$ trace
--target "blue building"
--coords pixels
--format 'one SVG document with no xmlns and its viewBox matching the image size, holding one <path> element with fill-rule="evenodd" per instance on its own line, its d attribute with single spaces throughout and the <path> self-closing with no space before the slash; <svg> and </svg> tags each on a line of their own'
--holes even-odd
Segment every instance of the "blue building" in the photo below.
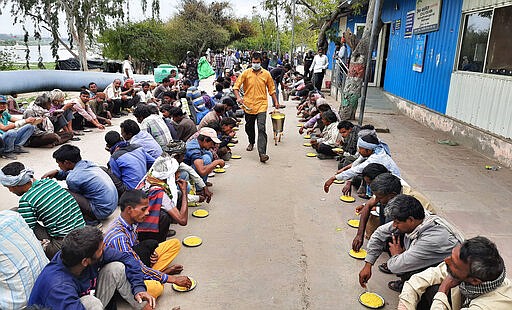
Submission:
<svg viewBox="0 0 512 310">
<path fill-rule="evenodd" d="M 371 85 L 383 88 L 387 95 L 403 113 L 435 129 L 450 133 L 460 141 L 511 166 L 512 162 L 512 124 L 512 103 L 512 42 L 512 1 L 494 0 L 384 0 L 382 15 L 383 27 L 379 37 L 372 64 Z M 357 35 L 359 26 L 364 27 L 364 17 L 349 17 L 342 18 L 337 26 L 341 34 L 347 27 Z M 328 56 L 334 54 L 334 43 L 331 43 Z"/>
</svg>

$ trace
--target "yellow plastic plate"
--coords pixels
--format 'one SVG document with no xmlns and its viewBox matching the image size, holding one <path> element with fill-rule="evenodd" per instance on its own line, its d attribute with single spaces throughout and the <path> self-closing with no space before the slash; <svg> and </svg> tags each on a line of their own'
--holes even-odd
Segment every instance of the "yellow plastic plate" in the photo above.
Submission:
<svg viewBox="0 0 512 310">
<path fill-rule="evenodd" d="M 318 155 L 315 153 L 307 153 L 306 156 L 309 157 L 315 157 Z"/>
<path fill-rule="evenodd" d="M 304 139 L 309 139 L 312 137 L 310 135 L 306 135 L 305 134 Z"/>
<path fill-rule="evenodd" d="M 361 294 L 360 294 L 358 299 L 361 304 L 366 307 L 373 309 L 378 309 L 384 306 L 385 302 L 383 297 L 375 293 L 369 292 L 365 292 Z"/>
<path fill-rule="evenodd" d="M 338 153 L 342 153 L 343 151 L 343 149 L 341 148 L 333 148 L 332 151 Z"/>
<path fill-rule="evenodd" d="M 311 143 L 304 143 L 303 145 L 306 147 L 311 147 Z"/>
<path fill-rule="evenodd" d="M 234 131 L 238 131 L 240 129 L 238 127 L 234 127 L 233 129 Z"/>
<path fill-rule="evenodd" d="M 209 214 L 210 213 L 206 210 L 202 209 L 199 209 L 192 212 L 192 214 L 194 217 L 203 218 L 208 216 Z"/>
<path fill-rule="evenodd" d="M 359 259 L 363 259 L 365 258 L 367 254 L 366 250 L 362 249 L 361 249 L 357 252 L 351 249 L 349 252 L 349 255 L 354 258 Z"/>
<path fill-rule="evenodd" d="M 346 182 L 343 180 L 337 180 L 337 179 L 332 182 L 336 184 L 342 184 Z"/>
<path fill-rule="evenodd" d="M 190 288 L 187 289 L 186 287 L 179 286 L 173 283 L 172 286 L 172 288 L 176 291 L 181 292 L 185 292 L 193 290 L 196 287 L 197 283 L 192 277 L 188 277 L 192 283 Z"/>
<path fill-rule="evenodd" d="M 352 227 L 355 228 L 359 228 L 360 220 L 356 219 L 350 219 L 352 220 L 348 220 L 347 224 Z M 194 213 L 197 212 L 196 210 Z"/>
<path fill-rule="evenodd" d="M 243 158 L 239 155 L 233 155 L 232 154 L 231 159 L 240 159 Z"/>
<path fill-rule="evenodd" d="M 229 147 L 233 147 L 236 145 L 233 143 L 228 143 L 227 146 Z"/>
<path fill-rule="evenodd" d="M 303 125 L 301 124 L 297 124 L 297 127 L 303 127 Z"/>
<path fill-rule="evenodd" d="M 227 171 L 223 168 L 215 168 L 213 171 L 213 172 L 218 173 L 224 173 Z"/>
<path fill-rule="evenodd" d="M 342 195 L 341 197 L 340 195 L 340 200 L 344 202 L 350 202 L 348 203 L 355 202 L 356 199 L 354 197 L 350 196 Z"/>
<path fill-rule="evenodd" d="M 186 246 L 191 247 L 196 247 L 202 244 L 202 240 L 200 237 L 196 236 L 189 236 L 185 238 L 184 238 L 182 243 Z"/>
</svg>

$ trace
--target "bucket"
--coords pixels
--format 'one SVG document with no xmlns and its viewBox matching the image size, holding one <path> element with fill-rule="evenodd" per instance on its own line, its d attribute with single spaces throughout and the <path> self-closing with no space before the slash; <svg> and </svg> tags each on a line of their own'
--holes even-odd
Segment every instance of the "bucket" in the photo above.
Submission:
<svg viewBox="0 0 512 310">
<path fill-rule="evenodd" d="M 273 131 L 278 133 L 283 132 L 285 116 L 285 114 L 281 113 L 273 113 L 271 116 L 272 121 Z"/>
</svg>

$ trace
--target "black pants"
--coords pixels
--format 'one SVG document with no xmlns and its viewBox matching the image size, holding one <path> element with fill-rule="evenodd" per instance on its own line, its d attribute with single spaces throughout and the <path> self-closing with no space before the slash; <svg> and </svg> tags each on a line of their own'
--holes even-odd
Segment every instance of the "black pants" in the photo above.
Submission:
<svg viewBox="0 0 512 310">
<path fill-rule="evenodd" d="M 322 84 L 323 84 L 324 73 L 323 71 L 319 73 L 314 73 L 314 82 L 315 88 L 319 91 L 321 91 Z"/>
<path fill-rule="evenodd" d="M 318 146 L 317 151 L 318 153 L 327 155 L 328 156 L 334 156 L 338 155 L 334 152 L 330 146 L 323 143 L 320 143 Z"/>
<path fill-rule="evenodd" d="M 255 129 L 255 123 L 257 123 L 258 131 L 258 140 L 257 146 L 259 154 L 266 154 L 267 141 L 266 126 L 266 112 L 262 112 L 257 114 L 245 114 L 246 123 L 245 126 L 245 130 L 248 136 L 249 143 L 254 145 L 256 140 Z"/>
<path fill-rule="evenodd" d="M 139 241 L 150 240 L 157 240 L 159 244 L 160 243 L 166 241 L 167 236 L 169 229 L 172 220 L 170 216 L 166 211 L 161 209 L 160 212 L 158 227 L 159 225 L 159 231 L 157 232 L 139 232 L 138 235 L 138 239 Z"/>
</svg>

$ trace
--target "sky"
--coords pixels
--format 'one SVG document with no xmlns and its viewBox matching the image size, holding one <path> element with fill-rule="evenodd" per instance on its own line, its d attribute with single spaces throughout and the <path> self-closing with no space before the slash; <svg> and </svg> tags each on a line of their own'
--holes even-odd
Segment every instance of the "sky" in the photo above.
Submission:
<svg viewBox="0 0 512 310">
<path fill-rule="evenodd" d="M 10 13 L 10 7 L 2 8 L 2 14 L 0 14 L 0 33 L 24 34 L 21 25 L 13 25 L 14 20 Z M 255 4 L 260 11 L 260 0 L 228 0 L 232 5 L 234 14 L 239 17 L 250 16 L 252 13 L 252 8 Z M 160 11 L 160 16 L 163 21 L 168 19 L 175 14 L 178 0 L 161 0 L 160 3 L 161 8 Z M 140 4 L 137 0 L 130 0 L 130 20 L 135 21 L 144 19 L 144 16 L 141 11 Z M 61 33 L 66 36 L 65 29 L 61 29 Z M 64 25 L 64 18 L 61 18 L 61 25 Z M 29 32 L 31 32 L 33 28 L 28 28 Z M 145 14 L 149 17 L 152 14 Z"/>
</svg>

